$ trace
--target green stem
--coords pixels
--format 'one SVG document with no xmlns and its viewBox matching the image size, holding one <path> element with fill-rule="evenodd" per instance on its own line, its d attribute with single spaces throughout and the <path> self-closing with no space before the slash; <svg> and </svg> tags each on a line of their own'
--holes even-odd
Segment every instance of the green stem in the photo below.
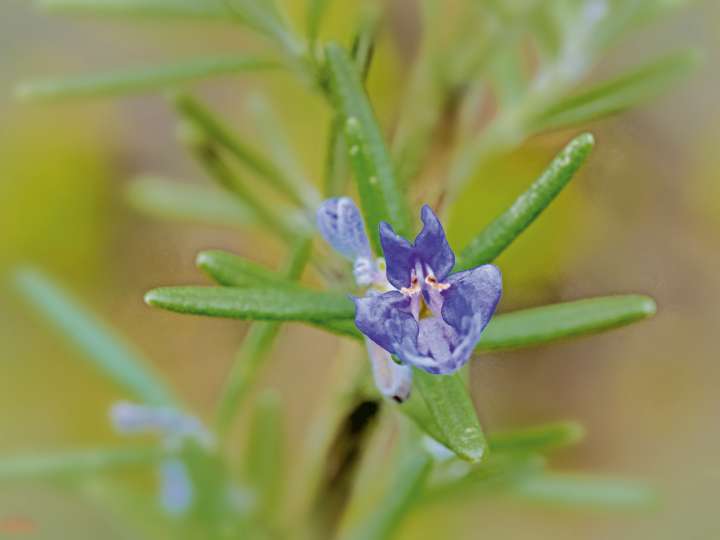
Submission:
<svg viewBox="0 0 720 540">
<path fill-rule="evenodd" d="M 218 436 L 221 441 L 225 439 L 230 428 L 244 399 L 248 396 L 249 392 L 257 378 L 260 369 L 268 355 L 277 336 L 282 323 L 274 322 L 257 322 L 252 324 L 242 345 L 235 357 L 233 366 L 218 402 L 216 416 L 216 429 Z M 310 238 L 306 237 L 299 240 L 292 251 L 283 274 L 288 280 L 297 281 L 301 275 L 309 259 L 311 244 Z"/>
</svg>

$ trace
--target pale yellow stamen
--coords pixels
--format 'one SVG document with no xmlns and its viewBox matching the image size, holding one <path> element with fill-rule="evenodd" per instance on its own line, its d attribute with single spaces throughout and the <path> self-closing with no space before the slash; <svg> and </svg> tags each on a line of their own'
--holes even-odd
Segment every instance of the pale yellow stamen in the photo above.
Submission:
<svg viewBox="0 0 720 540">
<path fill-rule="evenodd" d="M 425 278 L 425 282 L 432 288 L 438 291 L 442 291 L 447 290 L 451 284 L 438 282 L 435 276 L 430 275 Z"/>
</svg>

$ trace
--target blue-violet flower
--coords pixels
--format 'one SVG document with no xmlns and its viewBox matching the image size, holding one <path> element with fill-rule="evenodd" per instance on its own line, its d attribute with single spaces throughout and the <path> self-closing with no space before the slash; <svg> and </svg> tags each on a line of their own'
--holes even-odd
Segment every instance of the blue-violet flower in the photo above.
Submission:
<svg viewBox="0 0 720 540">
<path fill-rule="evenodd" d="M 502 280 L 500 272 L 494 265 L 486 264 L 466 271 L 451 273 L 455 263 L 455 256 L 448 243 L 442 226 L 429 206 L 423 206 L 421 216 L 424 226 L 412 244 L 395 233 L 390 225 L 381 222 L 379 233 L 385 260 L 373 261 L 360 211 L 348 197 L 325 200 L 318 212 L 318 225 L 321 233 L 334 248 L 354 262 L 355 275 L 358 285 L 371 285 L 363 297 L 355 298 L 356 310 L 355 322 L 358 329 L 365 335 L 376 383 L 382 392 L 401 401 L 409 396 L 411 372 L 407 366 L 415 366 L 435 375 L 455 372 L 467 362 L 494 312 L 502 293 Z M 395 363 L 392 356 L 400 360 L 402 364 Z"/>
</svg>

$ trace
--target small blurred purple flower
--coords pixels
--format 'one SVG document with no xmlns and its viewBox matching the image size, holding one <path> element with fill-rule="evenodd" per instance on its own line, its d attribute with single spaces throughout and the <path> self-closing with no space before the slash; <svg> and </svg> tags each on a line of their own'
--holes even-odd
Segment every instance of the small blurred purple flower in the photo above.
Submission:
<svg viewBox="0 0 720 540">
<path fill-rule="evenodd" d="M 143 434 L 150 433 L 159 435 L 167 447 L 174 448 L 180 446 L 185 440 L 193 440 L 205 447 L 212 447 L 212 437 L 199 419 L 171 407 L 150 406 L 121 401 L 116 403 L 111 407 L 110 414 L 111 421 L 117 431 L 123 434 Z"/>
<path fill-rule="evenodd" d="M 160 436 L 163 446 L 169 451 L 178 452 L 186 441 L 192 441 L 207 449 L 211 448 L 213 444 L 212 436 L 199 419 L 174 408 L 144 405 L 122 401 L 114 404 L 110 410 L 110 421 L 118 432 L 125 435 L 144 434 L 154 434 Z M 160 462 L 158 471 L 160 480 L 159 496 L 162 507 L 172 516 L 184 514 L 192 504 L 194 496 L 193 484 L 186 464 L 179 457 L 167 457 Z"/>
<path fill-rule="evenodd" d="M 170 458 L 163 461 L 159 466 L 160 486 L 160 500 L 162 505 L 166 512 L 172 516 L 179 516 L 185 513 L 191 507 L 194 497 L 194 488 L 186 465 L 182 460 L 175 458 Z"/>
<path fill-rule="evenodd" d="M 421 215 L 424 226 L 413 244 L 396 234 L 387 222 L 380 225 L 380 238 L 387 266 L 387 278 L 395 289 L 385 293 L 356 298 L 356 326 L 375 343 L 405 363 L 435 374 L 449 374 L 459 369 L 468 361 L 484 329 L 491 319 L 502 293 L 502 280 L 500 272 L 494 265 L 487 264 L 465 271 L 451 274 L 455 261 L 455 256 L 448 243 L 442 225 L 427 204 L 422 209 Z"/>
</svg>

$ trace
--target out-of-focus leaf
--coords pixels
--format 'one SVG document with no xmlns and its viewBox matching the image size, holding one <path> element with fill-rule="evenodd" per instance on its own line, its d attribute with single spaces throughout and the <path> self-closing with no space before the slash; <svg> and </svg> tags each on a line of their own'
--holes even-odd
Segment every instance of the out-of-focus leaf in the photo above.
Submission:
<svg viewBox="0 0 720 540">
<path fill-rule="evenodd" d="M 443 436 L 443 443 L 461 458 L 471 462 L 479 462 L 483 457 L 487 444 L 472 401 L 460 375 L 456 373 L 451 375 L 432 375 L 420 369 L 414 369 L 414 385 L 422 396 L 432 419 Z"/>
<path fill-rule="evenodd" d="M 283 421 L 280 396 L 276 392 L 267 390 L 260 394 L 256 400 L 251 422 L 244 464 L 244 477 L 257 496 L 255 511 L 256 515 L 266 523 L 273 523 L 278 510 L 277 508 L 283 491 L 283 480 L 286 476 L 283 466 L 285 437 L 283 431 Z"/>
<path fill-rule="evenodd" d="M 16 88 L 16 96 L 23 100 L 56 100 L 68 98 L 83 98 L 109 96 L 137 93 L 172 88 L 187 82 L 224 75 L 276 68 L 278 64 L 272 61 L 253 57 L 231 56 L 189 59 L 173 64 L 67 78 L 23 83 Z"/>
<path fill-rule="evenodd" d="M 289 29 L 286 20 L 278 10 L 275 0 L 223 0 L 228 9 L 239 21 L 281 45 L 285 50 L 293 56 L 300 56 L 304 49 L 303 45 Z"/>
<path fill-rule="evenodd" d="M 583 438 L 585 432 L 582 426 L 575 422 L 559 422 L 526 428 L 493 433 L 488 435 L 488 443 L 492 452 L 533 453 L 543 453 L 558 448 L 574 444 Z"/>
<path fill-rule="evenodd" d="M 371 513 L 353 528 L 345 532 L 340 538 L 344 540 L 385 540 L 391 538 L 415 500 L 419 498 L 426 480 L 430 472 L 432 463 L 430 457 L 418 446 L 404 453 L 389 485 L 379 498 Z"/>
<path fill-rule="evenodd" d="M 292 242 L 303 229 L 303 224 L 294 220 L 294 216 L 292 211 L 277 204 L 271 204 L 252 190 L 246 181 L 242 178 L 230 167 L 225 158 L 219 151 L 219 146 L 201 125 L 188 118 L 180 127 L 179 138 L 203 168 L 211 179 L 240 199 L 245 204 L 253 210 L 260 224 L 286 241 Z"/>
<path fill-rule="evenodd" d="M 331 319 L 347 319 L 354 315 L 354 306 L 351 300 L 344 295 L 326 292 L 317 292 L 300 289 L 244 288 L 230 287 L 188 287 L 165 287 L 152 290 L 145 295 L 145 301 L 150 305 L 179 313 L 254 320 L 299 321 L 319 322 Z"/>
<path fill-rule="evenodd" d="M 529 347 L 551 342 L 562 339 L 595 333 L 626 325 L 654 315 L 656 311 L 656 304 L 650 297 L 639 295 L 617 295 L 612 296 L 592 298 L 517 311 L 496 316 L 487 327 L 476 350 L 480 351 Z"/>
<path fill-rule="evenodd" d="M 83 0 L 35 0 L 36 4 L 40 7 L 51 11 L 99 15 L 117 15 L 122 16 L 195 18 L 206 19 L 232 19 L 232 14 L 223 0 Z"/>
<path fill-rule="evenodd" d="M 331 2 L 330 0 L 310 0 L 307 2 L 306 13 L 306 28 L 308 40 L 311 51 L 317 41 L 317 39 L 321 26 Z"/>
<path fill-rule="evenodd" d="M 696 51 L 691 50 L 669 56 L 653 62 L 629 73 L 584 92 L 561 100 L 544 110 L 530 121 L 531 130 L 538 131 L 560 128 L 588 122 L 597 118 L 620 112 L 644 102 L 663 93 L 669 86 L 686 76 L 699 62 L 699 56 Z"/>
<path fill-rule="evenodd" d="M 15 275 L 15 281 L 21 293 L 45 319 L 60 331 L 65 338 L 86 355 L 98 370 L 144 403 L 162 405 L 177 406 L 177 401 L 172 391 L 152 368 L 150 363 L 144 359 L 117 335 L 113 330 L 97 319 L 42 273 L 34 269 L 24 268 L 18 270 Z"/>
<path fill-rule="evenodd" d="M 409 213 L 407 202 L 397 183 L 391 160 L 382 135 L 356 69 L 345 50 L 334 44 L 326 46 L 326 56 L 330 79 L 330 87 L 333 98 L 345 121 L 345 136 L 351 163 L 359 189 L 363 210 L 374 246 L 380 251 L 378 228 L 380 221 L 386 221 L 392 225 L 399 234 L 409 237 L 411 232 Z"/>
<path fill-rule="evenodd" d="M 298 287 L 294 283 L 283 276 L 261 265 L 228 252 L 217 250 L 209 250 L 198 253 L 196 260 L 196 265 L 203 270 L 215 281 L 223 286 L 238 287 L 266 286 L 271 287 Z"/>
<path fill-rule="evenodd" d="M 509 494 L 532 502 L 565 507 L 594 507 L 600 509 L 621 509 L 644 508 L 651 506 L 658 501 L 654 491 L 646 485 L 634 481 L 584 475 L 545 473 L 537 475 L 530 476 L 512 486 Z"/>
<path fill-rule="evenodd" d="M 247 110 L 251 117 L 257 137 L 257 142 L 268 154 L 270 159 L 284 178 L 286 183 L 295 191 L 295 198 L 303 201 L 306 208 L 314 212 L 320 203 L 320 197 L 316 187 L 307 176 L 289 140 L 287 131 L 280 121 L 271 105 L 262 94 L 257 94 L 248 99 Z"/>
<path fill-rule="evenodd" d="M 242 164 L 248 169 L 262 178 L 275 189 L 299 204 L 309 206 L 314 204 L 316 197 L 312 199 L 312 187 L 298 184 L 273 163 L 246 143 L 227 125 L 216 115 L 197 100 L 186 94 L 179 94 L 175 99 L 175 106 L 182 116 L 204 134 L 207 139 L 225 149 Z"/>
<path fill-rule="evenodd" d="M 34 478 L 52 478 L 61 477 L 65 478 L 84 475 L 94 474 L 99 472 L 155 464 L 165 456 L 166 452 L 160 448 L 153 447 L 137 448 L 105 448 L 58 452 L 46 454 L 34 454 L 30 453 L 16 456 L 0 456 L 0 481 L 13 480 L 22 480 Z"/>
<path fill-rule="evenodd" d="M 437 464 L 429 481 L 427 490 L 423 495 L 423 502 L 439 501 L 445 504 L 450 503 L 455 499 L 467 501 L 468 497 L 474 495 L 484 495 L 496 492 L 525 478 L 539 474 L 544 470 L 546 463 L 544 458 L 536 454 L 526 454 L 522 453 L 512 454 L 491 452 L 481 464 L 475 466 L 453 459 Z"/>
<path fill-rule="evenodd" d="M 255 221 L 254 212 L 239 200 L 228 197 L 219 190 L 192 184 L 151 176 L 144 176 L 133 181 L 128 187 L 126 194 L 129 202 L 133 207 L 151 216 L 165 219 L 206 224 L 238 227 L 247 225 Z"/>
<path fill-rule="evenodd" d="M 518 197 L 511 207 L 493 221 L 468 244 L 460 254 L 456 266 L 456 270 L 462 270 L 490 262 L 506 249 L 518 235 L 522 233 L 554 199 L 567 184 L 588 156 L 594 144 L 594 140 L 591 134 L 583 134 L 572 140 L 555 158 L 539 178 L 532 184 L 528 190 Z"/>
</svg>

